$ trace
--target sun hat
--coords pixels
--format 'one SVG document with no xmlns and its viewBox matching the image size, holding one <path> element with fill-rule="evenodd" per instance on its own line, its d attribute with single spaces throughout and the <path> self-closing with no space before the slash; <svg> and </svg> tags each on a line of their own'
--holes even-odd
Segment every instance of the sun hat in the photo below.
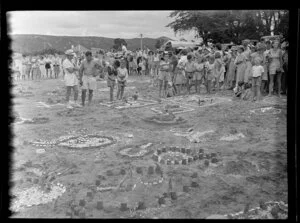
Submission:
<svg viewBox="0 0 300 223">
<path fill-rule="evenodd" d="M 69 49 L 65 51 L 65 54 L 68 55 L 73 55 L 74 57 L 74 51 L 71 49 Z"/>
</svg>

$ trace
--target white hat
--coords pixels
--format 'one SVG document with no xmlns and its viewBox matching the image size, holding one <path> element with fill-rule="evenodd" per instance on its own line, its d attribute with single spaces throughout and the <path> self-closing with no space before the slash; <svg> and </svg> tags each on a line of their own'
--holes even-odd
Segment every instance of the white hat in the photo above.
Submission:
<svg viewBox="0 0 300 223">
<path fill-rule="evenodd" d="M 74 55 L 74 51 L 71 49 L 69 49 L 65 51 L 65 54 L 68 55 Z"/>
</svg>

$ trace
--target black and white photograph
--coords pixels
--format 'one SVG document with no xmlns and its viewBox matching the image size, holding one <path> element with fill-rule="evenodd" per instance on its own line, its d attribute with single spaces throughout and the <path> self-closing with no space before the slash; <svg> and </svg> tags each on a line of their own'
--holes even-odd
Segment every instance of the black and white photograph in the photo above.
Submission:
<svg viewBox="0 0 300 223">
<path fill-rule="evenodd" d="M 13 132 L 10 174 L 9 202 L 10 218 L 67 219 L 288 219 L 288 176 L 287 125 L 288 78 L 292 77 L 288 70 L 290 10 L 229 10 L 124 10 L 106 11 L 7 11 L 8 36 L 11 40 L 11 59 L 9 65 L 11 84 L 13 122 L 9 125 Z"/>
</svg>

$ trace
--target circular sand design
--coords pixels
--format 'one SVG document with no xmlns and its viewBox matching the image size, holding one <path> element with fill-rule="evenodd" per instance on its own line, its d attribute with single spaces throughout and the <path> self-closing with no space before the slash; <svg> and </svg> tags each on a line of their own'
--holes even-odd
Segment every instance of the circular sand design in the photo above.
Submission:
<svg viewBox="0 0 300 223">
<path fill-rule="evenodd" d="M 45 117 L 35 117 L 31 119 L 27 119 L 20 117 L 18 117 L 15 119 L 15 123 L 18 124 L 44 124 L 49 122 L 50 120 L 49 118 Z"/>
<path fill-rule="evenodd" d="M 126 156 L 131 158 L 135 157 L 139 157 L 143 156 L 149 152 L 148 148 L 152 146 L 152 143 L 147 143 L 149 144 L 144 144 L 136 146 L 128 147 L 119 151 L 119 152 L 122 156 Z"/>
<path fill-rule="evenodd" d="M 260 207 L 256 207 L 248 210 L 249 211 L 242 211 L 235 213 L 224 215 L 226 217 L 230 219 L 287 219 L 288 215 L 288 205 L 286 204 L 282 201 L 279 202 L 275 201 L 270 201 L 261 204 Z"/>
<path fill-rule="evenodd" d="M 178 165 L 187 164 L 193 160 L 193 156 L 192 155 L 188 155 L 185 151 L 180 148 L 176 147 L 165 147 L 165 148 L 158 150 L 154 153 L 152 159 L 153 157 L 154 161 L 164 164 L 170 165 L 174 165 L 176 164 Z"/>
<path fill-rule="evenodd" d="M 71 137 L 68 139 L 64 141 L 57 144 L 59 146 L 65 147 L 65 148 L 84 149 L 88 149 L 104 147 L 112 144 L 115 143 L 114 139 L 111 137 L 104 136 L 95 134 L 87 134 L 89 135 L 84 135 Z"/>
<path fill-rule="evenodd" d="M 35 186 L 25 189 L 20 190 L 15 192 L 14 194 L 16 197 L 12 202 L 11 207 L 10 209 L 15 212 L 18 212 L 27 207 L 32 207 L 30 206 L 45 204 L 51 202 L 59 197 L 66 191 L 66 187 L 63 185 L 59 183 L 55 184 L 51 184 L 49 193 L 44 191 L 40 188 L 41 187 Z"/>
<path fill-rule="evenodd" d="M 275 97 L 265 97 L 262 101 L 262 102 L 270 104 L 286 105 L 287 103 L 287 99 L 283 98 Z"/>
<path fill-rule="evenodd" d="M 281 111 L 283 110 L 272 107 L 263 107 L 265 108 L 261 108 L 250 110 L 251 113 L 259 115 L 265 115 L 270 114 L 275 115 L 281 113 Z"/>
</svg>

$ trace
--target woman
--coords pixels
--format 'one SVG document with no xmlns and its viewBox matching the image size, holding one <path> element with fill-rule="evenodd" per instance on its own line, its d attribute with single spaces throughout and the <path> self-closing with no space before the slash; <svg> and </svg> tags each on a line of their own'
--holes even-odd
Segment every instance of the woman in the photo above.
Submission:
<svg viewBox="0 0 300 223">
<path fill-rule="evenodd" d="M 27 56 L 26 65 L 26 74 L 28 81 L 30 79 L 32 68 L 31 56 L 29 56 L 28 58 Z"/>
<path fill-rule="evenodd" d="M 244 49 L 244 47 L 243 46 L 239 46 L 238 49 L 238 53 L 234 63 L 235 64 L 237 68 L 236 75 L 236 87 L 237 87 L 239 82 L 244 82 L 244 78 L 246 67 L 246 59 L 244 53 L 243 55 Z"/>
<path fill-rule="evenodd" d="M 58 55 L 55 55 L 55 58 L 53 60 L 53 64 L 54 78 L 57 79 L 60 72 L 60 63 Z"/>
<path fill-rule="evenodd" d="M 226 79 L 228 86 L 229 84 L 229 89 L 227 90 L 232 90 L 234 87 L 234 83 L 236 76 L 236 66 L 234 62 L 236 58 L 236 53 L 237 53 L 235 48 L 232 48 L 231 51 L 231 55 L 229 60 L 229 64 L 226 76 L 227 81 Z"/>
<path fill-rule="evenodd" d="M 46 74 L 45 65 L 45 61 L 43 56 L 40 56 L 40 59 L 38 60 L 41 74 L 42 79 L 43 77 L 44 79 Z"/>
<path fill-rule="evenodd" d="M 270 77 L 269 88 L 269 95 L 267 96 L 271 96 L 273 92 L 274 82 L 275 77 L 277 81 L 278 92 L 278 96 L 281 97 L 281 91 L 280 93 L 281 85 L 281 76 L 283 71 L 282 52 L 280 48 L 279 47 L 279 40 L 275 40 L 273 44 L 273 48 L 271 48 L 267 56 L 267 57 L 269 61 L 269 73 Z"/>
<path fill-rule="evenodd" d="M 48 55 L 45 60 L 45 63 L 46 75 L 48 79 L 48 72 L 50 77 L 52 76 L 51 64 L 51 60 Z"/>
<path fill-rule="evenodd" d="M 252 74 L 251 76 L 252 70 L 251 57 L 251 53 L 252 53 L 249 47 L 250 41 L 248 40 L 244 40 L 243 44 L 244 48 L 244 52 L 243 52 L 245 59 L 245 64 L 246 64 L 244 76 L 244 83 L 248 83 L 249 81 L 249 84 L 251 80 L 249 79 L 252 79 Z"/>
<path fill-rule="evenodd" d="M 162 97 L 166 97 L 166 93 L 168 84 L 168 81 L 170 81 L 170 76 L 169 72 L 170 66 L 167 53 L 162 56 L 159 66 L 159 73 L 158 77 L 159 81 L 159 97 L 164 96 Z M 164 86 L 163 95 L 161 95 L 162 87 L 163 86 Z"/>
<path fill-rule="evenodd" d="M 41 75 L 39 63 L 37 59 L 35 58 L 33 58 L 32 63 L 32 81 L 35 77 L 35 79 L 39 79 L 40 80 Z"/>
</svg>

